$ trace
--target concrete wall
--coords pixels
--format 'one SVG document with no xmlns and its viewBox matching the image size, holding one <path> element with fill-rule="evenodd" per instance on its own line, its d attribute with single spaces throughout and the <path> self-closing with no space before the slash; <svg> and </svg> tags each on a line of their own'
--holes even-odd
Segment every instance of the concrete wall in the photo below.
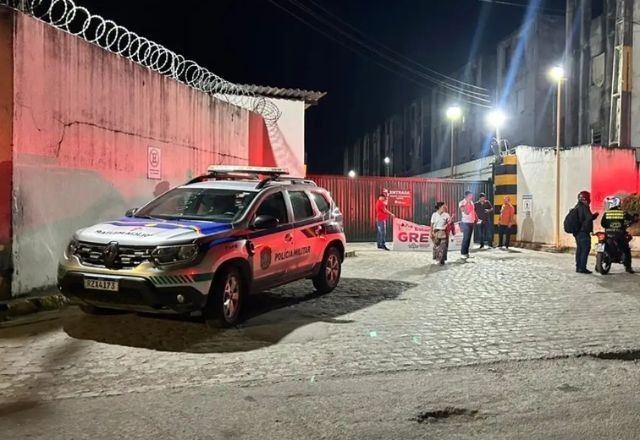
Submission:
<svg viewBox="0 0 640 440">
<path fill-rule="evenodd" d="M 8 297 L 10 293 L 10 287 L 9 276 L 12 270 L 11 260 L 11 213 L 12 173 L 13 153 L 12 149 L 13 107 L 13 53 L 12 38 L 13 24 L 12 15 L 6 10 L 0 9 L 0 298 Z"/>
<path fill-rule="evenodd" d="M 516 149 L 518 178 L 518 204 L 519 208 L 518 223 L 518 240 L 526 242 L 550 244 L 555 243 L 555 160 L 556 154 L 554 149 L 549 148 L 519 147 Z M 561 176 L 560 213 L 561 245 L 566 246 L 574 246 L 573 237 L 564 233 L 562 225 L 565 215 L 576 203 L 578 193 L 583 190 L 591 190 L 592 160 L 591 148 L 587 146 L 561 151 Z M 532 197 L 532 209 L 530 213 L 525 212 L 523 206 L 523 198 Z"/>
<path fill-rule="evenodd" d="M 57 262 L 72 232 L 100 220 L 121 216 L 126 209 L 137 206 L 169 188 L 205 171 L 208 165 L 225 163 L 244 164 L 249 163 L 249 151 L 257 147 L 250 142 L 268 142 L 261 134 L 265 128 L 261 119 L 249 112 L 199 92 L 22 14 L 16 14 L 13 36 L 14 59 L 13 76 L 13 203 L 13 263 L 15 269 L 12 284 L 13 296 L 55 284 Z M 161 149 L 161 179 L 155 180 L 147 177 L 148 150 L 150 146 Z M 1 37 L 0 48 L 7 44 L 6 31 Z M 0 148 L 0 155 L 7 153 Z"/>
</svg>

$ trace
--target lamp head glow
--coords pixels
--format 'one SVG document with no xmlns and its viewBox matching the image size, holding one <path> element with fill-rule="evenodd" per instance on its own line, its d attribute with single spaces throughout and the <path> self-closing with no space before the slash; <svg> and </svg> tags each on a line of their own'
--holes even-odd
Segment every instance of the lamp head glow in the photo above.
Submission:
<svg viewBox="0 0 640 440">
<path fill-rule="evenodd" d="M 384 163 L 387 165 L 389 165 L 391 161 L 389 157 L 385 157 L 384 159 Z"/>
<path fill-rule="evenodd" d="M 496 109 L 488 113 L 487 118 L 487 123 L 492 127 L 497 129 L 501 128 L 504 124 L 506 120 L 506 115 L 500 110 Z"/>
<path fill-rule="evenodd" d="M 553 66 L 549 71 L 549 76 L 553 81 L 558 82 L 559 82 L 565 79 L 565 72 L 563 67 L 561 66 Z"/>
<path fill-rule="evenodd" d="M 348 176 L 351 178 L 355 178 L 356 176 L 356 172 L 354 170 L 350 170 L 348 173 Z"/>
<path fill-rule="evenodd" d="M 462 109 L 457 106 L 454 106 L 447 108 L 446 113 L 447 120 L 448 119 L 453 121 L 458 120 L 462 117 Z"/>
</svg>

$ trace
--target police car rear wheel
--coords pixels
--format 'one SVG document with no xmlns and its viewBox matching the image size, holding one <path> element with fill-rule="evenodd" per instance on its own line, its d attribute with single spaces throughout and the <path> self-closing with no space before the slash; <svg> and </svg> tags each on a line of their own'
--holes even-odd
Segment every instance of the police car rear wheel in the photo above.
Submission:
<svg viewBox="0 0 640 440">
<path fill-rule="evenodd" d="M 227 269 L 215 279 L 212 291 L 205 312 L 205 318 L 209 325 L 224 327 L 230 327 L 237 324 L 241 315 L 244 296 L 244 284 L 240 272 L 236 267 Z"/>
<path fill-rule="evenodd" d="M 313 280 L 314 286 L 319 293 L 323 294 L 331 292 L 337 287 L 341 274 L 341 259 L 339 251 L 335 247 L 331 247 L 326 252 L 318 275 Z"/>
</svg>

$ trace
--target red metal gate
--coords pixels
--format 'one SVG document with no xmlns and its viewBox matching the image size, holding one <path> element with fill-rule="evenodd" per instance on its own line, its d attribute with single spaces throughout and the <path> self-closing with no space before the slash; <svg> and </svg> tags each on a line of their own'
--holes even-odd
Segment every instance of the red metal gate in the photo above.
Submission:
<svg viewBox="0 0 640 440">
<path fill-rule="evenodd" d="M 370 242 L 375 241 L 375 202 L 384 188 L 399 196 L 410 195 L 412 200 L 406 206 L 389 202 L 389 210 L 399 217 L 420 224 L 429 224 L 431 215 L 434 211 L 434 206 L 437 201 L 444 201 L 450 208 L 450 212 L 457 213 L 457 204 L 464 196 L 464 192 L 468 190 L 477 194 L 482 192 L 492 199 L 492 185 L 486 181 L 468 181 L 436 179 L 375 177 L 360 177 L 352 178 L 341 176 L 309 176 L 309 178 L 328 190 L 344 215 L 345 232 L 348 240 L 354 242 Z M 391 228 L 388 228 L 388 234 L 391 235 Z"/>
</svg>

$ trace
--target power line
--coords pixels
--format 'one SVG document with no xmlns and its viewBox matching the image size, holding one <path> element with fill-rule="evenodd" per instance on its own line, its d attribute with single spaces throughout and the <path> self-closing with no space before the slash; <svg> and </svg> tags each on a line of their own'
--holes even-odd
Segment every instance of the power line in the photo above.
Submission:
<svg viewBox="0 0 640 440">
<path fill-rule="evenodd" d="M 443 78 L 444 79 L 472 88 L 484 91 L 487 91 L 487 89 L 473 84 L 462 81 L 432 69 L 414 60 L 374 39 L 366 34 L 320 4 L 313 0 L 307 0 L 317 8 L 321 10 L 364 38 L 402 59 L 430 73 Z"/>
<path fill-rule="evenodd" d="M 494 4 L 510 6 L 523 8 L 527 8 L 530 6 L 527 4 L 518 3 L 502 0 L 477 0 L 485 3 L 490 3 Z M 543 7 L 539 7 L 535 9 L 545 12 L 544 11 L 552 12 L 563 15 L 566 13 L 563 9 Z"/>
<path fill-rule="evenodd" d="M 444 91 L 427 86 L 423 83 L 415 79 L 384 64 L 365 53 L 339 39 L 335 36 L 325 31 L 299 16 L 292 11 L 276 2 L 275 0 L 267 0 L 275 6 L 293 17 L 297 20 L 329 39 L 377 65 L 382 68 L 425 89 L 436 90 L 436 92 L 444 95 L 448 95 Z M 485 104 L 475 101 L 469 101 L 461 98 L 460 102 L 480 107 L 489 108 L 492 106 Z M 457 93 L 466 97 L 463 93 Z"/>
<path fill-rule="evenodd" d="M 365 42 L 361 40 L 330 22 L 325 18 L 306 6 L 295 0 L 287 0 L 322 23 L 340 33 L 357 44 L 361 46 L 400 68 L 407 70 L 416 75 L 450 90 L 463 94 L 467 97 L 488 103 L 490 102 L 488 94 L 466 90 L 460 87 L 448 83 L 423 72 L 418 71 L 387 55 Z"/>
<path fill-rule="evenodd" d="M 421 78 L 439 85 L 459 95 L 488 104 L 490 102 L 485 95 L 481 95 L 477 92 L 467 91 L 421 72 L 404 65 L 396 60 L 387 56 L 372 48 L 364 43 L 365 48 L 377 54 L 384 60 L 404 69 Z M 345 44 L 345 42 L 312 24 L 291 10 L 273 0 L 268 1 L 311 28 L 337 43 L 369 59 L 369 57 L 353 46 Z M 387 66 L 376 61 L 376 65 L 384 66 L 384 68 L 398 75 L 397 70 L 392 70 Z M 362 42 L 349 35 L 349 39 L 355 42 L 361 46 L 363 46 Z M 345 33 L 338 28 L 337 31 Z M 322 21 L 327 25 L 326 20 Z M 406 76 L 402 75 L 406 80 Z"/>
</svg>

